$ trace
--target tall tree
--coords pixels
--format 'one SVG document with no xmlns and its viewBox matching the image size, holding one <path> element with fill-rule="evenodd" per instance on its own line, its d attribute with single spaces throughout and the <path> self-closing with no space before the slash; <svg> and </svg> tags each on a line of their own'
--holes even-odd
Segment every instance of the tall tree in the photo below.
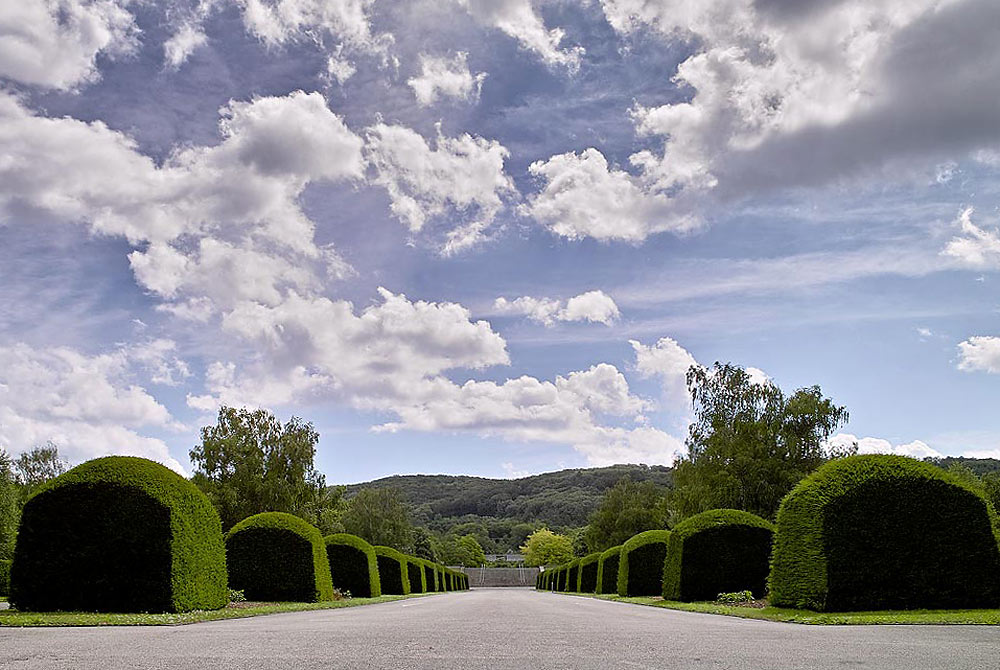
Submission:
<svg viewBox="0 0 1000 670">
<path fill-rule="evenodd" d="M 471 534 L 467 534 L 458 539 L 458 544 L 459 548 L 462 553 L 461 564 L 466 567 L 477 567 L 486 564 L 486 558 L 484 550 L 475 536 Z"/>
<path fill-rule="evenodd" d="M 599 507 L 591 516 L 584 535 L 587 547 L 592 552 L 601 551 L 620 544 L 636 534 L 648 530 L 665 528 L 667 523 L 666 490 L 649 481 L 636 483 L 626 476 L 604 494 Z"/>
<path fill-rule="evenodd" d="M 282 425 L 271 412 L 263 409 L 250 410 L 223 407 L 219 411 L 217 424 L 201 428 L 201 443 L 190 451 L 190 459 L 197 469 L 191 480 L 209 496 L 219 512 L 225 530 L 248 516 L 267 511 L 285 512 L 308 518 L 315 515 L 315 505 L 324 490 L 325 477 L 315 469 L 314 460 L 319 436 L 311 424 L 295 416 Z"/>
<path fill-rule="evenodd" d="M 687 382 L 694 409 L 694 417 L 686 443 L 688 453 L 675 465 L 674 478 L 675 487 L 670 497 L 672 511 L 678 519 L 710 508 L 735 508 L 749 511 L 765 517 L 773 517 L 782 498 L 795 484 L 829 458 L 840 455 L 827 450 L 825 442 L 848 418 L 847 410 L 823 396 L 819 386 L 801 388 L 788 397 L 772 382 L 756 383 L 743 368 L 730 364 L 716 363 L 712 369 L 694 366 L 688 371 Z"/>
<path fill-rule="evenodd" d="M 560 565 L 569 561 L 573 558 L 573 544 L 572 539 L 564 535 L 555 534 L 545 527 L 532 533 L 520 549 L 525 558 L 525 565 L 530 566 Z"/>
<path fill-rule="evenodd" d="M 14 462 L 15 475 L 22 492 L 24 500 L 36 491 L 44 483 L 66 472 L 67 464 L 59 455 L 57 446 L 50 441 L 43 446 L 35 446 L 31 450 L 20 453 Z"/>
<path fill-rule="evenodd" d="M 0 446 L 0 560 L 8 560 L 12 558 L 20 514 L 19 495 L 15 479 L 12 460 L 4 449 Z"/>
<path fill-rule="evenodd" d="M 396 489 L 379 487 L 363 489 L 349 501 L 341 520 L 346 532 L 358 535 L 373 545 L 389 546 L 409 554 L 413 544 L 413 530 L 408 511 Z"/>
<path fill-rule="evenodd" d="M 416 527 L 413 531 L 413 550 L 415 556 L 431 561 L 436 561 L 436 554 L 434 549 L 432 536 L 426 528 L 422 527 Z"/>
</svg>

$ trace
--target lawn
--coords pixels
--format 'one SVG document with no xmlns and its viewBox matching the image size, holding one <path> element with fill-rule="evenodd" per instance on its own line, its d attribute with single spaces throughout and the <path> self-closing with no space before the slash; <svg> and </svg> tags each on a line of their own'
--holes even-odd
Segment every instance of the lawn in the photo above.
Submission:
<svg viewBox="0 0 1000 670">
<path fill-rule="evenodd" d="M 77 626 L 90 626 L 179 625 L 226 619 L 244 618 L 270 614 L 343 608 L 386 602 L 435 594 L 415 594 L 407 596 L 389 595 L 373 598 L 355 598 L 319 603 L 286 602 L 282 603 L 239 603 L 220 610 L 196 611 L 181 613 L 104 613 L 82 612 L 20 612 L 12 610 L 0 610 L 0 627 Z"/>
<path fill-rule="evenodd" d="M 948 610 L 901 610 L 831 613 L 766 606 L 762 608 L 718 604 L 710 602 L 691 603 L 668 601 L 654 597 L 622 597 L 615 595 L 576 594 L 567 594 L 683 611 L 703 613 L 790 623 L 830 625 L 913 624 L 961 624 L 1000 625 L 1000 609 Z"/>
</svg>

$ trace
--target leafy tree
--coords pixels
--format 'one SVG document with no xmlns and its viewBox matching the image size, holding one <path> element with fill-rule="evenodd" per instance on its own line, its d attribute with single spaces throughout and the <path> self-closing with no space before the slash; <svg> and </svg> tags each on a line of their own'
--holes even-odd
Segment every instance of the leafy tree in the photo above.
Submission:
<svg viewBox="0 0 1000 670">
<path fill-rule="evenodd" d="M 674 478 L 675 488 L 670 497 L 672 512 L 678 519 L 712 508 L 736 508 L 772 519 L 784 495 L 800 480 L 832 456 L 824 444 L 830 435 L 849 418 L 847 410 L 823 396 L 818 386 L 802 388 L 787 397 L 773 382 L 754 383 L 744 369 L 734 365 L 717 363 L 710 369 L 694 365 L 687 373 L 687 383 L 694 409 L 694 419 L 686 442 L 688 453 L 675 466 Z"/>
<path fill-rule="evenodd" d="M 666 528 L 667 510 L 665 503 L 666 490 L 649 481 L 637 483 L 633 482 L 626 476 L 605 493 L 600 505 L 590 518 L 585 534 L 586 545 L 590 552 L 601 551 L 620 544 L 638 533 L 649 530 Z"/>
<path fill-rule="evenodd" d="M 44 483 L 66 472 L 68 464 L 60 458 L 57 446 L 50 441 L 43 446 L 36 446 L 29 451 L 23 452 L 14 460 L 15 477 L 21 488 L 23 500 L 27 498 Z"/>
<path fill-rule="evenodd" d="M 525 556 L 525 565 L 532 566 L 558 565 L 570 561 L 573 557 L 573 544 L 570 537 L 556 534 L 546 528 L 542 528 L 532 533 L 520 548 L 521 553 Z"/>
<path fill-rule="evenodd" d="M 347 507 L 341 519 L 345 531 L 359 536 L 374 545 L 389 546 L 405 553 L 410 553 L 414 538 L 408 511 L 396 490 L 389 488 L 371 488 L 362 490 L 348 502 Z"/>
<path fill-rule="evenodd" d="M 486 562 L 485 552 L 474 535 L 468 534 L 459 538 L 457 543 L 462 553 L 462 557 L 461 565 L 468 567 L 475 567 L 484 565 Z"/>
<path fill-rule="evenodd" d="M 287 512 L 311 520 L 318 518 L 317 504 L 325 488 L 324 476 L 314 468 L 314 459 L 319 436 L 312 424 L 294 416 L 283 426 L 270 411 L 262 409 L 250 410 L 225 407 L 219 409 L 217 425 L 201 428 L 201 443 L 190 451 L 190 459 L 197 469 L 191 480 L 212 500 L 220 515 L 224 531 L 248 516 L 267 511 Z"/>
<path fill-rule="evenodd" d="M 436 554 L 434 549 L 432 536 L 426 528 L 422 527 L 416 527 L 413 531 L 413 548 L 415 556 L 431 561 L 436 561 Z"/>
<path fill-rule="evenodd" d="M 11 560 L 20 516 L 19 495 L 13 470 L 13 463 L 6 451 L 0 446 L 0 560 Z"/>
<path fill-rule="evenodd" d="M 346 491 L 346 486 L 331 486 L 323 489 L 317 496 L 314 502 L 308 505 L 305 512 L 302 516 L 319 529 L 324 536 L 332 534 L 345 532 L 341 519 L 347 505 L 344 495 Z"/>
</svg>

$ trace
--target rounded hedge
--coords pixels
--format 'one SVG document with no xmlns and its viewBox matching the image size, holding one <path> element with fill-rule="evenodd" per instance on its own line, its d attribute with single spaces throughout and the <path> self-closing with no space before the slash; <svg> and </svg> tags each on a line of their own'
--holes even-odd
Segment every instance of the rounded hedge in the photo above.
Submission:
<svg viewBox="0 0 1000 670">
<path fill-rule="evenodd" d="M 773 524 L 749 512 L 728 509 L 706 511 L 688 518 L 673 528 L 669 539 L 663 574 L 663 599 L 686 601 L 713 600 L 721 593 L 750 590 L 757 599 L 765 596 L 774 528 Z"/>
<path fill-rule="evenodd" d="M 419 559 L 416 559 L 424 573 L 424 578 L 427 592 L 434 592 L 438 590 L 437 585 L 437 573 L 435 565 L 429 560 L 417 558 Z"/>
<path fill-rule="evenodd" d="M 404 555 L 406 559 L 407 571 L 410 584 L 410 593 L 423 593 L 427 592 L 427 585 L 425 573 L 423 567 L 418 558 L 408 555 Z"/>
<path fill-rule="evenodd" d="M 617 579 L 620 555 L 622 546 L 618 545 L 610 548 L 601 553 L 598 563 L 598 569 L 596 583 L 596 593 L 601 594 L 613 594 L 617 593 Z"/>
<path fill-rule="evenodd" d="M 409 578 L 408 563 L 406 556 L 393 548 L 382 546 L 374 546 L 380 578 L 382 594 L 407 595 L 411 593 L 411 586 Z"/>
<path fill-rule="evenodd" d="M 617 582 L 617 593 L 622 596 L 639 596 L 660 595 L 662 591 L 662 577 L 670 531 L 664 530 L 650 530 L 638 534 L 623 543 L 620 554 Z"/>
<path fill-rule="evenodd" d="M 162 465 L 141 457 L 111 456 L 85 462 L 42 486 L 24 505 L 10 576 L 10 602 L 21 611 L 56 611 L 182 612 L 198 609 L 219 609 L 228 603 L 225 550 L 219 517 L 209 500 L 191 482 Z"/>
<path fill-rule="evenodd" d="M 578 588 L 578 579 L 580 559 L 575 559 L 566 566 L 566 579 L 564 591 L 569 592 L 575 592 Z"/>
<path fill-rule="evenodd" d="M 595 593 L 597 586 L 597 576 L 598 564 L 601 556 L 601 552 L 596 552 L 584 557 L 580 559 L 579 568 L 578 586 L 577 591 L 584 593 Z"/>
<path fill-rule="evenodd" d="M 1000 603 L 1000 553 L 993 524 L 995 513 L 983 496 L 956 477 L 935 466 L 906 457 L 891 455 L 863 455 L 840 459 L 827 463 L 797 485 L 786 497 L 779 508 L 769 584 L 770 600 L 773 605 L 832 611 L 891 609 L 997 607 Z"/>
<path fill-rule="evenodd" d="M 373 547 L 365 540 L 355 535 L 340 532 L 324 538 L 331 574 L 333 586 L 343 593 L 347 592 L 354 597 L 377 597 L 381 595 L 381 588 L 376 555 Z"/>
<path fill-rule="evenodd" d="M 319 602 L 332 600 L 334 596 L 327 546 L 319 530 L 299 517 L 281 512 L 265 512 L 247 518 L 234 526 L 225 537 L 230 588 L 243 591 L 247 599 L 253 601 L 274 601 Z"/>
<path fill-rule="evenodd" d="M 436 563 L 435 568 L 437 583 L 437 591 L 442 592 L 446 591 L 446 578 L 444 566 Z"/>
</svg>

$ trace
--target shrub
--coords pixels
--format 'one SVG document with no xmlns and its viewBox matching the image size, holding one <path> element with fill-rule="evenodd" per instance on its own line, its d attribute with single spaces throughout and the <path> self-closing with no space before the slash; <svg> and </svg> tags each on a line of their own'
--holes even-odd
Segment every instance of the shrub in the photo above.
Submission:
<svg viewBox="0 0 1000 670">
<path fill-rule="evenodd" d="M 192 483 L 162 465 L 141 458 L 114 456 L 89 461 L 44 484 L 27 502 L 23 510 L 10 576 L 11 603 L 22 611 L 79 610 L 95 611 L 154 612 L 223 608 L 228 603 L 225 550 L 219 517 L 209 500 Z"/>
<path fill-rule="evenodd" d="M 753 591 L 747 590 L 737 592 L 726 592 L 720 593 L 716 596 L 715 601 L 720 603 L 731 604 L 735 604 L 752 602 L 754 599 Z"/>
<path fill-rule="evenodd" d="M 567 565 L 566 572 L 567 570 L 566 581 L 564 591 L 569 592 L 576 592 L 578 588 L 578 576 L 580 560 L 579 559 L 575 559 Z"/>
<path fill-rule="evenodd" d="M 326 545 L 319 530 L 299 517 L 281 512 L 267 512 L 248 517 L 233 527 L 226 536 L 226 545 L 230 588 L 243 590 L 250 601 L 278 601 L 319 602 L 332 600 L 334 596 L 331 574 Z"/>
<path fill-rule="evenodd" d="M 617 579 L 620 555 L 621 549 L 621 545 L 607 549 L 602 553 L 598 562 L 598 570 L 596 582 L 597 588 L 595 592 L 601 594 L 612 594 L 617 593 Z"/>
<path fill-rule="evenodd" d="M 584 593 L 595 593 L 597 584 L 597 574 L 598 564 L 601 556 L 601 552 L 597 552 L 580 559 L 579 568 L 578 586 L 577 590 Z"/>
<path fill-rule="evenodd" d="M 246 601 L 245 591 L 240 590 L 230 589 L 228 591 L 229 595 L 228 600 L 231 603 L 241 603 Z"/>
<path fill-rule="evenodd" d="M 0 560 L 0 596 L 7 596 L 9 593 L 9 582 L 11 561 L 7 560 Z"/>
<path fill-rule="evenodd" d="M 559 568 L 557 576 L 557 580 L 556 591 L 565 591 L 567 586 L 567 581 L 568 567 L 565 565 Z"/>
<path fill-rule="evenodd" d="M 381 595 L 381 588 L 377 560 L 374 548 L 365 540 L 357 536 L 345 533 L 328 535 L 324 539 L 331 572 L 333 586 L 343 593 L 348 592 L 354 597 L 377 597 Z"/>
<path fill-rule="evenodd" d="M 710 510 L 691 517 L 681 522 L 671 531 L 663 573 L 663 597 L 667 600 L 693 601 L 714 599 L 720 593 L 748 589 L 757 597 L 765 596 L 774 526 L 767 521 L 748 512 L 735 510 Z"/>
<path fill-rule="evenodd" d="M 905 457 L 890 455 L 863 455 L 828 462 L 796 486 L 783 501 L 779 510 L 769 583 L 771 604 L 829 611 L 890 609 L 995 607 L 1000 605 L 1000 554 L 991 521 L 995 513 L 981 494 L 954 476 L 933 465 Z"/>
<path fill-rule="evenodd" d="M 406 595 L 411 592 L 411 587 L 406 556 L 394 549 L 382 546 L 374 546 L 380 578 L 382 594 Z"/>
<path fill-rule="evenodd" d="M 440 593 L 446 591 L 446 578 L 443 566 L 436 564 L 435 568 L 437 583 L 437 589 Z"/>
<path fill-rule="evenodd" d="M 408 576 L 410 584 L 410 593 L 425 593 L 427 590 L 426 577 L 422 566 L 417 558 L 412 556 L 405 556 Z"/>
<path fill-rule="evenodd" d="M 622 596 L 639 596 L 660 595 L 662 591 L 662 580 L 664 564 L 670 532 L 665 530 L 650 530 L 635 535 L 623 544 L 620 554 L 617 585 L 618 594 Z"/>
<path fill-rule="evenodd" d="M 424 573 L 424 578 L 427 592 L 434 592 L 438 590 L 437 585 L 437 573 L 435 565 L 431 562 L 425 559 L 418 559 L 419 562 Z"/>
</svg>

